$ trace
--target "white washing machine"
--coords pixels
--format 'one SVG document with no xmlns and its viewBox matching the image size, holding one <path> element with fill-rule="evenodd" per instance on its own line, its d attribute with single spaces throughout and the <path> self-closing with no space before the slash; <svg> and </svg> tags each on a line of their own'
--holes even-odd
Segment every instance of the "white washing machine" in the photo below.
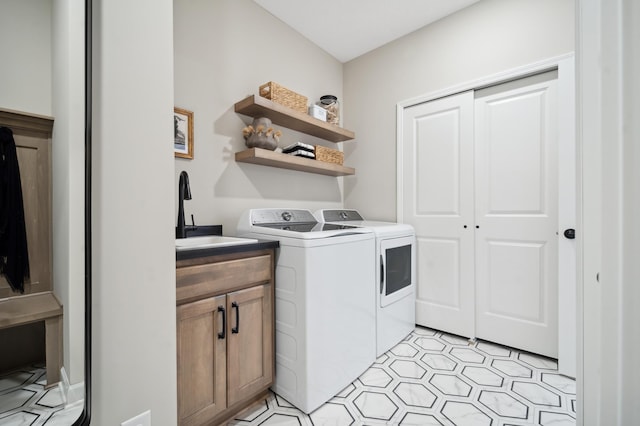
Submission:
<svg viewBox="0 0 640 426">
<path fill-rule="evenodd" d="M 376 290 L 376 355 L 380 356 L 401 341 L 415 329 L 416 277 L 416 260 L 415 231 L 411 225 L 391 222 L 370 221 L 364 220 L 356 210 L 341 210 L 325 209 L 315 212 L 316 219 L 320 222 L 355 226 L 373 231 L 376 237 L 375 270 L 375 278 L 372 283 Z"/>
<path fill-rule="evenodd" d="M 306 413 L 310 413 L 338 393 L 370 367 L 376 359 L 375 336 L 375 294 L 370 285 L 375 278 L 375 236 L 370 230 L 341 224 L 318 224 L 311 211 L 298 209 L 252 209 L 244 212 L 238 223 L 237 235 L 265 240 L 278 240 L 280 244 L 276 257 L 275 285 L 276 347 L 276 370 L 273 391 Z"/>
</svg>

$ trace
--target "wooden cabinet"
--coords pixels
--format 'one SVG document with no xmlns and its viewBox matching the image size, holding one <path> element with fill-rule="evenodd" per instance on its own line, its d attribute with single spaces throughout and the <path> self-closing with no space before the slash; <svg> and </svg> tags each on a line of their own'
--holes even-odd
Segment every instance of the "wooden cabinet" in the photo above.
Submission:
<svg viewBox="0 0 640 426">
<path fill-rule="evenodd" d="M 226 341 L 218 337 L 217 331 L 222 329 L 222 320 L 217 308 L 226 306 L 225 296 L 218 296 L 178 306 L 177 311 L 177 348 L 178 370 L 178 407 L 180 424 L 203 424 L 217 415 L 227 407 L 226 393 Z"/>
<path fill-rule="evenodd" d="M 306 114 L 292 109 L 259 96 L 252 95 L 236 103 L 234 107 L 235 112 L 252 117 L 268 117 L 273 123 L 332 142 L 340 142 L 355 139 L 355 134 L 351 131 L 317 119 Z M 298 157 L 257 148 L 253 148 L 236 153 L 235 158 L 236 162 L 243 162 L 331 176 L 346 176 L 355 174 L 355 169 L 336 164 Z"/>
<path fill-rule="evenodd" d="M 227 294 L 227 311 L 229 315 L 227 327 L 228 331 L 227 347 L 228 361 L 227 371 L 228 401 L 230 406 L 247 399 L 271 385 L 273 378 L 274 355 L 273 346 L 273 324 L 271 320 L 273 309 L 273 301 L 271 295 L 271 285 L 266 284 Z"/>
<path fill-rule="evenodd" d="M 52 279 L 51 183 L 51 138 L 53 126 L 52 118 L 8 110 L 0 108 L 0 126 L 9 127 L 13 132 L 16 148 L 20 172 L 26 228 L 30 273 L 30 277 L 24 282 L 25 294 L 30 294 L 53 290 Z M 13 292 L 5 278 L 0 275 L 0 299 L 21 295 Z"/>
<path fill-rule="evenodd" d="M 178 424 L 183 425 L 220 424 L 266 394 L 274 376 L 274 268 L 274 250 L 261 250 L 255 252 L 231 255 L 224 255 L 178 262 L 177 277 L 177 296 Z"/>
<path fill-rule="evenodd" d="M 0 330 L 25 325 L 21 331 L 21 340 L 27 342 L 26 349 L 4 357 L 0 370 L 13 370 L 24 366 L 25 359 L 42 359 L 43 354 L 46 361 L 46 369 L 47 387 L 51 387 L 60 381 L 63 358 L 63 308 L 53 292 L 52 254 L 51 171 L 51 140 L 54 121 L 48 117 L 0 108 L 0 126 L 9 127 L 13 133 L 20 172 L 26 230 L 30 275 L 24 282 L 24 295 L 13 291 L 4 276 L 0 275 Z M 38 341 L 41 338 L 37 329 L 28 325 L 41 321 L 45 323 L 45 354 L 40 353 Z M 0 331 L 0 340 L 6 345 L 6 333 Z"/>
</svg>

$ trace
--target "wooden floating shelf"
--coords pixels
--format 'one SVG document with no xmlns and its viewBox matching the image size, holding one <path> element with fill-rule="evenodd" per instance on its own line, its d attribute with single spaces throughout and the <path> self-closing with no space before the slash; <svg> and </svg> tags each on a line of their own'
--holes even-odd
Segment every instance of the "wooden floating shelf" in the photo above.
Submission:
<svg viewBox="0 0 640 426">
<path fill-rule="evenodd" d="M 332 163 L 309 159 L 258 148 L 251 148 L 244 151 L 238 152 L 235 155 L 236 162 L 240 162 L 256 164 L 298 171 L 320 174 L 334 177 L 351 175 L 355 175 L 355 169 Z"/>
<path fill-rule="evenodd" d="M 300 112 L 274 102 L 260 96 L 252 95 L 235 104 L 235 112 L 252 117 L 264 117 L 268 118 L 275 124 L 327 140 L 333 142 L 340 142 L 350 140 L 355 138 L 355 133 L 346 129 L 317 119 L 305 113 Z"/>
</svg>

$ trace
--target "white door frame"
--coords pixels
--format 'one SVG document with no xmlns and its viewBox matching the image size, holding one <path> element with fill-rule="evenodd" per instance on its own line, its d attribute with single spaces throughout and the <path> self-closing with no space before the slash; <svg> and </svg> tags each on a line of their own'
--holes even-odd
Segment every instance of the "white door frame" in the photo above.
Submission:
<svg viewBox="0 0 640 426">
<path fill-rule="evenodd" d="M 640 137 L 640 124 L 637 119 L 640 112 L 640 86 L 637 79 L 640 69 L 638 29 L 640 22 L 640 11 L 637 0 L 578 0 L 576 9 L 577 29 L 576 36 L 578 88 L 578 137 L 582 170 L 581 187 L 584 202 L 581 225 L 585 243 L 580 245 L 579 258 L 583 267 L 578 285 L 580 322 L 579 345 L 582 349 L 578 374 L 578 425 L 636 425 L 640 419 L 640 376 L 637 364 L 640 352 L 640 311 L 637 304 L 640 300 L 638 256 L 640 249 L 640 225 L 637 212 L 640 205 L 640 185 L 637 172 L 640 167 L 640 153 L 637 142 Z"/>
<path fill-rule="evenodd" d="M 396 106 L 396 153 L 397 157 L 396 180 L 397 185 L 396 192 L 397 220 L 401 223 L 403 216 L 403 183 L 402 179 L 403 169 L 403 130 L 404 110 L 412 106 L 470 90 L 474 90 L 552 70 L 558 69 L 558 91 L 559 95 L 558 122 L 559 141 L 570 141 L 571 147 L 561 145 L 559 149 L 564 151 L 572 149 L 575 153 L 575 131 L 576 127 L 575 116 L 575 75 L 574 54 L 570 53 L 531 64 L 519 67 L 399 102 Z M 559 310 L 559 368 L 561 373 L 574 377 L 576 376 L 576 361 L 583 350 L 577 351 L 576 342 L 577 329 L 576 302 L 576 286 L 559 291 L 559 306 L 563 307 L 562 314 Z M 581 187 L 580 176 L 581 170 L 562 170 L 561 178 L 567 173 L 575 177 L 575 181 L 567 183 L 573 188 L 560 187 L 561 201 L 564 196 L 575 194 L 576 199 L 563 201 L 568 203 L 559 206 L 559 233 L 566 228 L 576 228 L 576 220 L 581 214 L 582 203 L 581 196 L 577 189 Z M 564 214 L 573 214 L 575 215 L 568 221 Z M 567 209 L 567 204 L 574 206 L 576 210 Z M 580 269 L 582 265 L 576 264 L 576 270 Z M 580 164 L 575 157 L 576 168 Z"/>
</svg>

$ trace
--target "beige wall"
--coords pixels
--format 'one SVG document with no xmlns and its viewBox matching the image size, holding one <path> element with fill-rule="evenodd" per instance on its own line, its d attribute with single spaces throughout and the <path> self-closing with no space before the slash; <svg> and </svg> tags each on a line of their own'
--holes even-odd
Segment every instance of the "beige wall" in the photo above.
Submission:
<svg viewBox="0 0 640 426">
<path fill-rule="evenodd" d="M 53 0 L 2 0 L 0 7 L 0 46 L 2 46 L 2 65 L 0 69 L 0 107 L 21 111 L 50 116 L 52 115 L 51 42 L 52 32 L 52 24 L 51 20 Z"/>
<path fill-rule="evenodd" d="M 345 125 L 356 132 L 357 138 L 353 144 L 345 144 L 345 161 L 357 169 L 356 179 L 345 179 L 345 206 L 360 210 L 364 216 L 373 219 L 396 220 L 396 106 L 398 102 L 488 76 L 506 70 L 574 51 L 574 2 L 570 0 L 483 0 L 470 7 L 345 64 L 344 73 L 344 105 Z"/>
<path fill-rule="evenodd" d="M 249 119 L 233 112 L 233 104 L 252 94 L 256 94 L 260 85 L 268 81 L 274 81 L 309 98 L 310 102 L 317 101 L 322 94 L 334 94 L 342 99 L 342 64 L 314 45 L 250 0 L 174 0 L 175 102 L 177 106 L 194 112 L 195 156 L 194 160 L 176 159 L 173 193 L 176 200 L 175 213 L 177 218 L 177 185 L 179 173 L 184 169 L 189 173 L 193 199 L 185 202 L 185 213 L 188 223 L 192 213 L 197 224 L 223 224 L 225 234 L 234 235 L 239 214 L 245 209 L 259 207 L 296 207 L 314 209 L 325 207 L 338 207 L 342 205 L 342 179 L 319 175 L 235 162 L 233 153 L 246 149 L 241 130 Z M 341 146 L 275 125 L 284 132 L 280 147 L 298 141 L 335 147 Z"/>
<path fill-rule="evenodd" d="M 94 92 L 93 135 L 94 139 L 93 166 L 93 306 L 92 425 L 116 425 L 149 409 L 153 425 L 176 425 L 176 373 L 175 253 L 173 228 L 173 172 L 174 162 L 172 148 L 173 66 L 172 0 L 94 0 Z"/>
<path fill-rule="evenodd" d="M 64 306 L 64 365 L 72 385 L 84 381 L 84 317 L 85 313 L 84 272 L 84 48 L 84 11 L 83 0 L 56 0 L 53 5 L 52 26 L 53 31 L 52 46 L 53 116 L 55 117 L 52 148 L 53 201 L 52 206 L 53 238 L 53 272 L 54 292 Z"/>
</svg>

